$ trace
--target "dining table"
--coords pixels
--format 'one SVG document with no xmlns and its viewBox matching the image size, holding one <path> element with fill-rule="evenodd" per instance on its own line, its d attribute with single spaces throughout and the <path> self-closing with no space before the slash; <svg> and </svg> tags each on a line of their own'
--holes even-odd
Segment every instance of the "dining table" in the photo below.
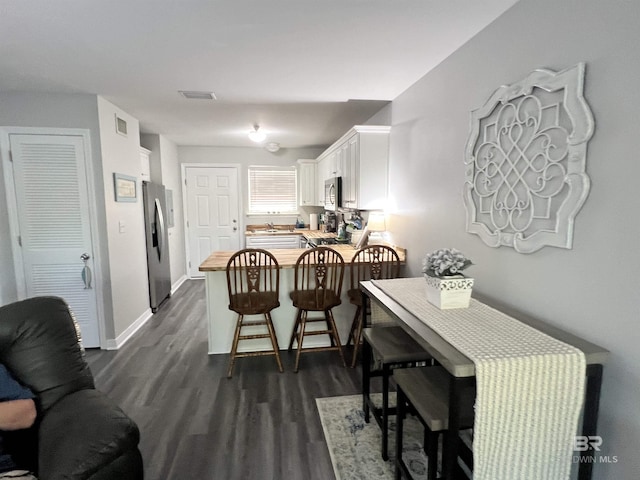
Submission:
<svg viewBox="0 0 640 480">
<path fill-rule="evenodd" d="M 557 326 L 522 314 L 508 314 L 477 299 L 475 293 L 468 308 L 442 310 L 426 300 L 426 283 L 423 277 L 361 281 L 363 322 L 366 326 L 368 305 L 374 323 L 379 322 L 381 317 L 399 325 L 417 341 L 448 373 L 449 405 L 448 431 L 444 437 L 442 451 L 442 478 L 455 479 L 461 474 L 457 459 L 463 450 L 460 437 L 461 415 L 460 401 L 463 390 L 471 388 L 476 390 L 475 420 L 473 432 L 473 477 L 497 479 L 569 478 L 569 472 L 577 466 L 579 480 L 591 480 L 595 452 L 592 445 L 584 451 L 575 451 L 575 435 L 579 431 L 584 439 L 597 436 L 597 423 L 603 368 L 609 354 L 607 350 Z"/>
</svg>

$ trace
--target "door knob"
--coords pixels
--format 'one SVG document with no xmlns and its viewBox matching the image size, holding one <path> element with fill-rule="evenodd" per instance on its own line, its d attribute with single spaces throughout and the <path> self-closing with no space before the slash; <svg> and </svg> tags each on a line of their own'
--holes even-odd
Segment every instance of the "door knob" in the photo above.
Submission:
<svg viewBox="0 0 640 480">
<path fill-rule="evenodd" d="M 91 258 L 89 254 L 87 253 L 83 253 L 80 257 L 82 261 L 86 262 L 87 261 Z"/>
</svg>

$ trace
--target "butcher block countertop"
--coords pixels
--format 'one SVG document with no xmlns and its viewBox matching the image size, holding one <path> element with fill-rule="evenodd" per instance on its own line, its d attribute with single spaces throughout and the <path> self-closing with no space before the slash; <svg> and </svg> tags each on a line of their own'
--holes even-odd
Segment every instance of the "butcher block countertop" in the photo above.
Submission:
<svg viewBox="0 0 640 480">
<path fill-rule="evenodd" d="M 267 229 L 263 226 L 257 225 L 248 225 L 244 236 L 268 236 L 291 235 L 303 235 L 307 238 L 336 238 L 337 234 L 334 232 L 324 232 L 320 230 L 309 230 L 309 228 L 294 228 L 294 226 L 284 225 L 278 225 L 274 226 L 274 229 Z"/>
<path fill-rule="evenodd" d="M 236 251 L 218 251 L 213 253 L 200 265 L 199 270 L 204 272 L 225 271 L 229 259 Z M 306 249 L 299 248 L 295 249 L 275 249 L 269 250 L 276 258 L 281 268 L 293 268 L 298 258 Z M 341 245 L 329 245 L 328 247 L 338 252 L 343 257 L 345 264 L 349 264 L 356 253 L 356 249 L 350 245 Z M 406 253 L 405 249 L 398 247 L 394 247 L 399 256 L 401 263 L 405 263 Z"/>
<path fill-rule="evenodd" d="M 334 232 L 324 232 L 320 230 L 308 230 L 302 233 L 307 239 L 332 238 L 337 238 L 337 234 Z"/>
</svg>

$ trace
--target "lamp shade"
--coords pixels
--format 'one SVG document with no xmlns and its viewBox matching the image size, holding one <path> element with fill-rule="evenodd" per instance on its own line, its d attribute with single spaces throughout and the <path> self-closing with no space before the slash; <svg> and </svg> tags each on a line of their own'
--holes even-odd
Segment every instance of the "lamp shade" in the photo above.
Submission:
<svg viewBox="0 0 640 480">
<path fill-rule="evenodd" d="M 386 231 L 386 225 L 384 212 L 372 212 L 369 214 L 367 226 L 369 231 L 374 232 L 381 232 Z"/>
</svg>

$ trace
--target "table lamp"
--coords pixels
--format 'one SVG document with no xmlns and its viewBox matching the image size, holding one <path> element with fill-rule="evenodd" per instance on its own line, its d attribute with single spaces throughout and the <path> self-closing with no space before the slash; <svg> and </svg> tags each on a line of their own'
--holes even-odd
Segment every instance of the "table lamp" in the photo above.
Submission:
<svg viewBox="0 0 640 480">
<path fill-rule="evenodd" d="M 368 219 L 367 228 L 368 232 L 369 230 L 368 244 L 385 244 L 384 239 L 382 233 L 386 231 L 386 227 L 385 216 L 384 212 L 374 212 L 370 212 Z"/>
</svg>

